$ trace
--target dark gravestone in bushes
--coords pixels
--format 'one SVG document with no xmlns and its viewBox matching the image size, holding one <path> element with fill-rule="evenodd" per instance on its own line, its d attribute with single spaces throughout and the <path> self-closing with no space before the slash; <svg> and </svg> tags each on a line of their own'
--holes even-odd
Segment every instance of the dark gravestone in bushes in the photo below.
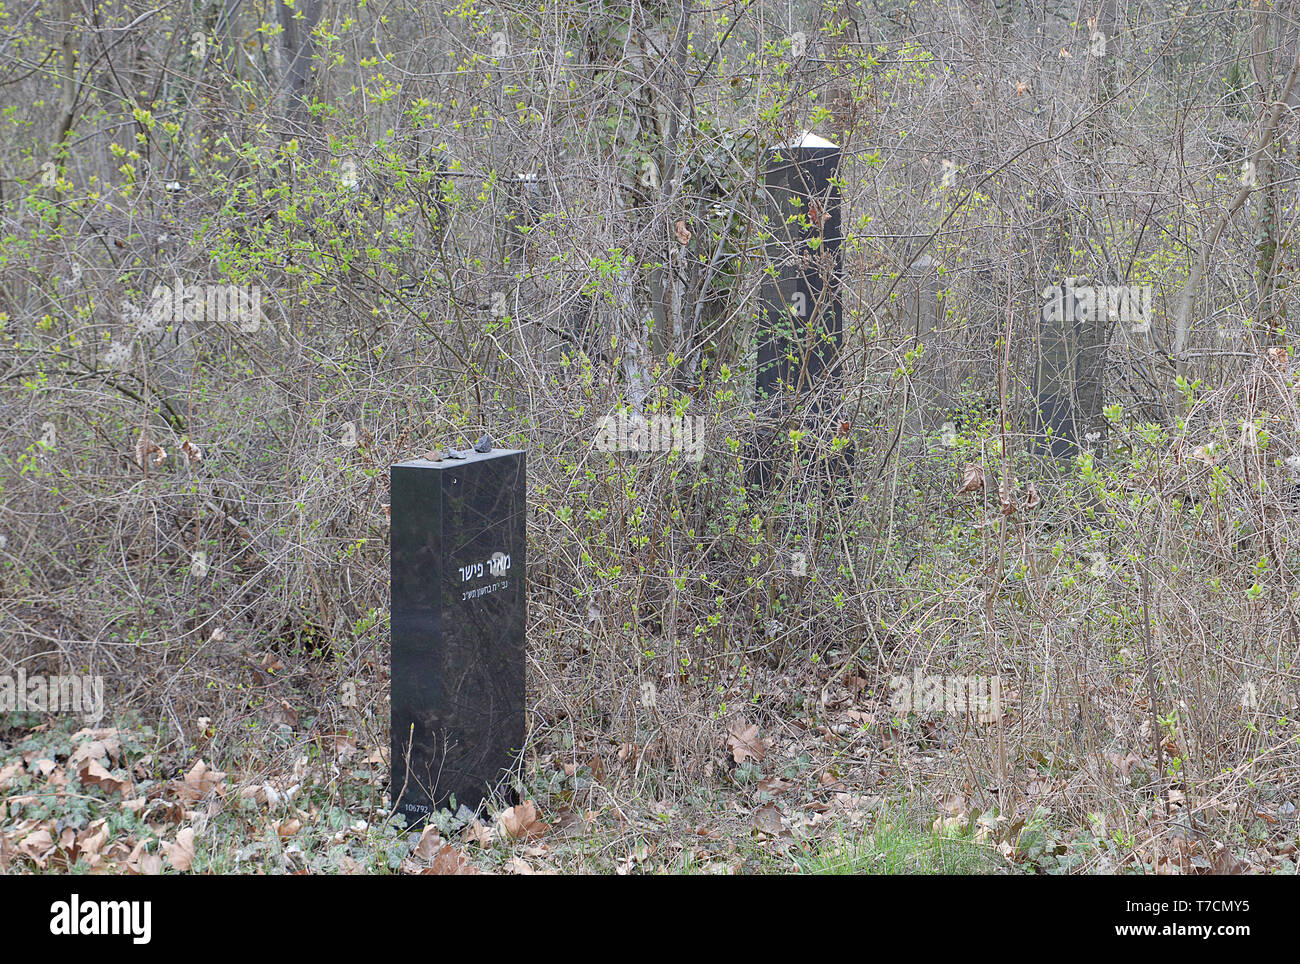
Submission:
<svg viewBox="0 0 1300 964">
<path fill-rule="evenodd" d="M 1091 285 L 1080 279 L 1068 278 L 1043 290 L 1035 384 L 1034 440 L 1037 451 L 1059 458 L 1073 457 L 1081 450 L 1093 449 L 1105 437 L 1106 423 L 1102 412 L 1108 337 L 1107 330 L 1112 321 L 1107 305 L 1097 303 L 1097 293 L 1112 290 L 1106 286 Z"/>
<path fill-rule="evenodd" d="M 534 174 L 518 174 L 505 185 L 507 216 L 503 242 L 503 253 L 510 267 L 517 272 L 526 269 L 529 244 L 528 237 L 541 223 L 544 210 L 543 196 L 546 185 Z"/>
<path fill-rule="evenodd" d="M 475 810 L 515 767 L 523 744 L 526 610 L 525 557 L 526 542 L 525 452 L 499 449 L 485 453 L 468 451 L 463 458 L 421 459 L 395 464 L 391 471 L 391 636 L 392 799 L 411 826 L 451 801 Z"/>
<path fill-rule="evenodd" d="M 924 346 L 921 355 L 914 363 L 907 401 L 906 429 L 909 435 L 918 436 L 940 429 L 945 417 L 951 409 L 953 401 L 947 378 L 951 352 L 945 350 L 942 320 L 943 311 L 938 261 L 928 255 L 922 255 L 915 259 L 898 280 L 896 309 L 901 328 L 911 347 Z"/>
<path fill-rule="evenodd" d="M 760 430 L 748 479 L 766 491 L 775 481 L 777 443 L 784 434 L 783 422 L 798 408 L 820 413 L 813 429 L 817 451 L 829 451 L 828 420 L 833 414 L 841 370 L 842 322 L 840 291 L 842 225 L 840 192 L 836 182 L 841 154 L 839 147 L 813 134 L 804 134 L 792 143 L 771 148 L 763 175 L 770 221 L 767 257 L 770 269 L 763 286 L 763 311 L 757 335 L 756 399 L 776 419 L 777 429 Z M 834 475 L 842 473 L 843 465 L 830 469 Z M 847 449 L 837 462 L 851 458 Z"/>
<path fill-rule="evenodd" d="M 759 397 L 773 397 L 778 391 L 801 396 L 822 387 L 824 379 L 839 379 L 842 324 L 839 284 L 842 234 L 840 192 L 834 183 L 841 155 L 840 148 L 810 133 L 792 143 L 771 148 L 763 182 L 770 206 L 771 225 L 768 258 L 775 273 L 765 280 L 763 297 L 764 313 L 759 339 L 757 384 Z"/>
<path fill-rule="evenodd" d="M 598 315 L 595 298 L 579 291 L 557 292 L 551 287 L 544 248 L 539 252 L 542 239 L 561 228 L 564 219 L 556 216 L 552 181 L 531 173 L 518 173 L 504 183 L 505 220 L 502 241 L 502 267 L 510 274 L 509 291 L 494 295 L 493 317 L 519 309 L 523 311 L 528 353 L 558 359 L 553 350 L 566 344 L 580 348 L 595 359 L 609 346 L 600 344 Z"/>
</svg>

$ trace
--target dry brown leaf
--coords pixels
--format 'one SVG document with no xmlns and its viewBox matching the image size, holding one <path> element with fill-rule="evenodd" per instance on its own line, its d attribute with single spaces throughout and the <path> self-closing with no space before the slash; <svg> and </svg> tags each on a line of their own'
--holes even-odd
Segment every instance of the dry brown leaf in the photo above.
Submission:
<svg viewBox="0 0 1300 964">
<path fill-rule="evenodd" d="M 203 760 L 199 759 L 185 776 L 183 786 L 178 788 L 181 799 L 187 802 L 194 802 L 214 791 L 220 794 L 225 793 L 222 784 L 226 775 L 223 771 L 210 769 Z"/>
<path fill-rule="evenodd" d="M 531 800 L 504 810 L 499 817 L 501 828 L 507 836 L 515 839 L 530 840 L 539 838 L 550 830 L 550 826 L 539 818 L 536 806 Z"/>
<path fill-rule="evenodd" d="M 163 853 L 167 860 L 177 871 L 186 872 L 190 870 L 195 856 L 194 840 L 195 832 L 193 828 L 186 827 L 178 832 L 175 843 L 162 843 Z"/>
<path fill-rule="evenodd" d="M 675 236 L 678 242 L 683 245 L 687 244 L 690 240 L 692 235 L 688 229 L 684 220 L 679 220 L 675 226 Z"/>
<path fill-rule="evenodd" d="M 1041 504 L 1041 499 L 1033 482 L 1027 483 L 1027 493 L 1024 508 L 1027 511 L 1032 511 L 1038 508 Z"/>
<path fill-rule="evenodd" d="M 758 737 L 759 729 L 757 725 L 747 724 L 743 721 L 736 721 L 729 727 L 726 748 L 731 751 L 734 761 L 738 764 L 750 759 L 760 763 L 764 757 L 765 749 Z"/>
<path fill-rule="evenodd" d="M 78 774 L 78 778 L 83 785 L 90 786 L 97 786 L 110 793 L 115 792 L 124 795 L 130 785 L 128 781 L 115 777 L 101 764 L 96 760 L 89 760 L 83 764 Z"/>
<path fill-rule="evenodd" d="M 142 468 L 145 467 L 145 461 L 148 456 L 154 455 L 153 463 L 156 466 L 160 466 L 166 458 L 166 453 L 164 449 L 145 435 L 141 434 L 134 447 L 134 453 L 136 464 Z"/>
<path fill-rule="evenodd" d="M 473 875 L 478 873 L 477 869 L 473 867 L 466 855 L 448 843 L 443 845 L 433 856 L 430 867 L 423 870 L 421 874 L 430 875 Z"/>
<path fill-rule="evenodd" d="M 55 847 L 54 839 L 47 829 L 39 829 L 25 836 L 18 844 L 18 850 L 43 869 L 45 865 L 45 859 Z"/>
<path fill-rule="evenodd" d="M 15 777 L 21 775 L 24 771 L 24 764 L 20 761 L 16 761 L 0 770 L 0 790 L 6 789 L 13 781 Z"/>
<path fill-rule="evenodd" d="M 1015 514 L 1017 507 L 1012 485 L 1005 477 L 999 484 L 999 499 L 1001 511 L 1003 515 L 1009 517 Z"/>
<path fill-rule="evenodd" d="M 962 484 L 958 492 L 959 495 L 984 489 L 985 485 L 985 474 L 983 468 L 975 463 L 966 463 L 964 467 Z"/>
<path fill-rule="evenodd" d="M 754 823 L 757 830 L 770 836 L 778 836 L 784 831 L 781 812 L 776 806 L 768 804 L 757 809 L 754 814 Z"/>
<path fill-rule="evenodd" d="M 438 831 L 435 827 L 430 826 L 425 829 L 412 852 L 413 857 L 426 861 L 432 861 L 442 848 L 444 843 Z"/>
<path fill-rule="evenodd" d="M 339 860 L 340 873 L 344 875 L 364 875 L 365 871 L 363 867 L 360 863 L 350 856 L 345 854 Z"/>
<path fill-rule="evenodd" d="M 294 818 L 289 818 L 281 821 L 272 821 L 271 825 L 276 831 L 278 835 L 281 839 L 289 839 L 298 833 L 302 826 L 301 820 Z"/>
</svg>

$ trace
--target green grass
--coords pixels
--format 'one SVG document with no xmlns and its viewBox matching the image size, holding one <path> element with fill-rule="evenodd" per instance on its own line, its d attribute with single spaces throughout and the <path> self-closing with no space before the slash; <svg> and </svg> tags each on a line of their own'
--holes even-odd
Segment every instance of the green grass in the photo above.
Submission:
<svg viewBox="0 0 1300 964">
<path fill-rule="evenodd" d="M 986 845 L 977 843 L 968 835 L 938 834 L 902 817 L 882 815 L 869 830 L 828 843 L 823 848 L 796 859 L 803 873 L 840 875 L 855 874 L 870 875 L 991 874 L 1008 872 L 1008 863 Z"/>
</svg>

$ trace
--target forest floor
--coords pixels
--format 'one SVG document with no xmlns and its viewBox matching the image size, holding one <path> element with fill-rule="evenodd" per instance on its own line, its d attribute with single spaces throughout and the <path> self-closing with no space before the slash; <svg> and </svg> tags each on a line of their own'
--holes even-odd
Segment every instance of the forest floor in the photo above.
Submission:
<svg viewBox="0 0 1300 964">
<path fill-rule="evenodd" d="M 92 725 L 67 717 L 9 716 L 0 726 L 0 872 L 117 873 L 918 873 L 1295 873 L 1295 813 L 1274 814 L 1267 844 L 1154 846 L 1157 812 L 1136 815 L 1145 825 L 1108 830 L 1096 815 L 1074 818 L 1050 765 L 1022 761 L 1002 789 L 952 775 L 975 770 L 953 735 L 973 721 L 901 721 L 843 677 L 811 674 L 792 700 L 786 676 L 783 705 L 809 708 L 782 716 L 754 701 L 713 728 L 721 737 L 687 767 L 666 766 L 664 755 L 593 729 L 534 727 L 516 805 L 440 814 L 429 828 L 412 833 L 388 814 L 388 747 L 344 732 L 325 732 L 308 717 L 261 730 L 241 765 L 213 741 L 178 754 L 155 730 L 130 717 Z"/>
<path fill-rule="evenodd" d="M 934 823 L 911 812 L 901 794 L 891 793 L 880 774 L 827 778 L 835 763 L 800 753 L 786 765 L 763 766 L 764 745 L 755 732 L 738 731 L 731 741 L 732 758 L 741 760 L 727 777 L 672 801 L 622 791 L 597 756 L 580 766 L 562 761 L 573 753 L 559 749 L 533 756 L 522 802 L 473 814 L 442 812 L 423 832 L 408 832 L 387 813 L 388 748 L 357 746 L 345 737 L 320 736 L 282 773 L 223 771 L 198 758 L 185 770 L 156 755 L 154 733 L 144 727 L 82 727 L 66 724 L 9 730 L 0 749 L 0 786 L 6 805 L 0 828 L 0 872 L 119 873 L 617 873 L 992 873 L 1015 871 L 1014 852 L 996 838 L 997 822 L 954 810 Z"/>
</svg>

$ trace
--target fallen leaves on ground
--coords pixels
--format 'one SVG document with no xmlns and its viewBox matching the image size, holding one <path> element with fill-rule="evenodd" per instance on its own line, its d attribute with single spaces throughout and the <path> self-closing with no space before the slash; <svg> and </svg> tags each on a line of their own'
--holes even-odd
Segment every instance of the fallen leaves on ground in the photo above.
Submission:
<svg viewBox="0 0 1300 964">
<path fill-rule="evenodd" d="M 186 802 L 196 802 L 212 791 L 220 795 L 224 794 L 225 772 L 209 768 L 203 759 L 198 759 L 184 778 L 183 785 L 177 788 L 179 797 Z"/>
<path fill-rule="evenodd" d="M 178 871 L 186 872 L 191 869 L 195 856 L 195 832 L 193 828 L 184 828 L 178 832 L 175 843 L 162 843 L 163 853 L 168 862 Z"/>
<path fill-rule="evenodd" d="M 114 777 L 101 763 L 93 759 L 86 762 L 78 772 L 78 778 L 83 785 L 90 786 L 97 786 L 109 793 L 118 793 L 124 795 L 130 785 L 128 781 Z"/>
<path fill-rule="evenodd" d="M 757 809 L 754 814 L 754 825 L 757 830 L 770 836 L 777 836 L 783 833 L 784 829 L 781 811 L 776 806 L 768 804 Z"/>
<path fill-rule="evenodd" d="M 448 843 L 442 846 L 434 856 L 430 866 L 421 873 L 432 875 L 474 875 L 480 873 L 470 862 L 466 855 Z"/>
<path fill-rule="evenodd" d="M 748 760 L 761 763 L 765 754 L 765 748 L 759 738 L 759 729 L 757 725 L 747 723 L 743 721 L 736 721 L 729 727 L 726 745 L 737 765 Z"/>
<path fill-rule="evenodd" d="M 531 800 L 503 810 L 499 817 L 499 823 L 506 836 L 514 839 L 527 840 L 537 839 L 549 831 L 551 827 L 540 819 L 536 806 Z"/>
<path fill-rule="evenodd" d="M 470 875 L 479 873 L 464 853 L 442 838 L 438 830 L 431 826 L 424 830 L 412 851 L 410 858 L 402 865 L 406 870 L 423 875 Z"/>
</svg>

